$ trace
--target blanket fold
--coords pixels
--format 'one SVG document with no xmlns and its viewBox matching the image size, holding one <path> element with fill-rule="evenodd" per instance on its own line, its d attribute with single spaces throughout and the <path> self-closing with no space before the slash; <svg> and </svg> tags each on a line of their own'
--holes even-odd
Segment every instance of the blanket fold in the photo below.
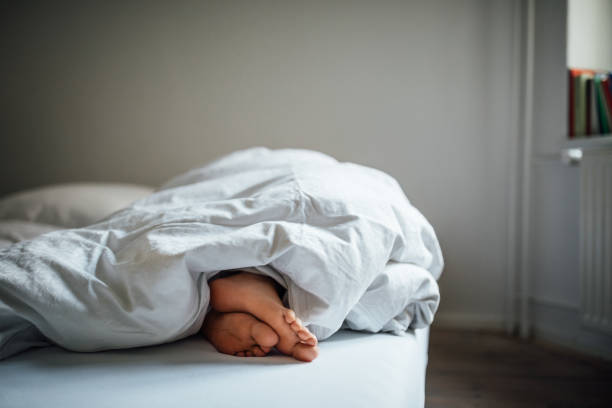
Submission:
<svg viewBox="0 0 612 408">
<path fill-rule="evenodd" d="M 175 340 L 197 333 L 207 312 L 209 299 L 208 280 L 221 271 L 248 268 L 273 277 L 287 289 L 286 302 L 321 341 L 344 326 L 358 330 L 399 332 L 431 323 L 440 299 L 436 282 L 444 263 L 432 225 L 408 202 L 396 180 L 379 171 L 350 163 L 341 163 L 323 154 L 302 150 L 272 150 L 257 148 L 237 152 L 169 181 L 155 193 L 93 225 L 78 229 L 52 231 L 32 239 L 16 243 L 0 251 L 0 359 L 32 344 L 15 334 L 36 329 L 51 341 L 71 350 L 86 351 L 151 345 Z M 19 322 L 20 332 L 10 321 Z"/>
</svg>

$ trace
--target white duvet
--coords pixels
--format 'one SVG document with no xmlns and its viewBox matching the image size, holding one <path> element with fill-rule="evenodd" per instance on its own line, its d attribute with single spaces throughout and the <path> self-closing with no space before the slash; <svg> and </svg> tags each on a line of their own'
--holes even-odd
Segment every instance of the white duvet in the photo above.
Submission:
<svg viewBox="0 0 612 408">
<path fill-rule="evenodd" d="M 0 359 L 48 340 L 71 350 L 90 351 L 151 345 L 172 341 L 197 333 L 208 310 L 209 296 L 207 281 L 220 271 L 244 268 L 272 277 L 287 289 L 285 301 L 321 341 L 344 326 L 359 330 L 400 332 L 430 324 L 440 299 L 436 282 L 444 263 L 433 228 L 409 202 L 394 179 L 379 171 L 350 163 L 340 163 L 325 154 L 302 150 L 271 150 L 259 148 L 240 151 L 171 180 L 158 191 L 93 225 L 77 229 L 51 231 L 29 240 L 22 240 L 0 250 Z"/>
</svg>

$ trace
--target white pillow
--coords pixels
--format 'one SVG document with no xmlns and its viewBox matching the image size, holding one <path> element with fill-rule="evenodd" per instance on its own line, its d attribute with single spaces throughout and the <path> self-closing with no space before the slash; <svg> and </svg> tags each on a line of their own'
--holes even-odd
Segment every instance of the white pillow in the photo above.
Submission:
<svg viewBox="0 0 612 408">
<path fill-rule="evenodd" d="M 47 186 L 19 192 L 6 196 L 0 200 L 0 219 L 12 219 L 60 226 L 66 228 L 74 228 L 92 224 L 139 199 L 151 194 L 154 190 L 148 186 L 118 183 L 70 183 Z"/>
</svg>

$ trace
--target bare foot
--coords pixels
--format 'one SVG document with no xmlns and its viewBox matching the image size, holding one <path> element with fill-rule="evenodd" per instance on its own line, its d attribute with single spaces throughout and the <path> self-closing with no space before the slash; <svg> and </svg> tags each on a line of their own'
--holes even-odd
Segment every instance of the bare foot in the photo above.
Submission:
<svg viewBox="0 0 612 408">
<path fill-rule="evenodd" d="M 204 335 L 213 345 L 219 352 L 232 355 L 244 357 L 262 357 L 269 353 L 271 349 L 278 343 L 279 337 L 271 327 L 252 316 L 246 313 L 222 313 L 212 310 L 207 315 L 201 330 Z"/>
<path fill-rule="evenodd" d="M 223 278 L 217 279 L 210 282 L 211 298 L 211 304 L 214 309 L 220 312 L 248 312 L 270 326 L 281 337 L 275 347 L 281 352 L 302 361 L 312 361 L 318 356 L 317 339 L 296 317 L 293 311 L 284 307 L 271 279 L 260 275 L 244 272 L 239 273 Z"/>
</svg>

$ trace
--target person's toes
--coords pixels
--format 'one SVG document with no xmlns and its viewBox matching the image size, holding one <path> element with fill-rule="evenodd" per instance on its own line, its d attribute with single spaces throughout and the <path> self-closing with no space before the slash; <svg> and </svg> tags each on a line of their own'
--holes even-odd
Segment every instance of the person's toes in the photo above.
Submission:
<svg viewBox="0 0 612 408">
<path fill-rule="evenodd" d="M 262 357 L 266 355 L 268 353 L 266 353 L 258 346 L 253 346 L 251 349 L 252 354 L 257 357 Z"/>
<path fill-rule="evenodd" d="M 235 356 L 241 357 L 245 357 L 245 355 L 244 351 L 240 351 L 240 352 L 235 353 Z"/>
<path fill-rule="evenodd" d="M 291 328 L 296 332 L 297 332 L 303 328 L 301 320 L 298 318 L 296 318 L 291 324 Z"/>
<path fill-rule="evenodd" d="M 311 333 L 304 330 L 301 330 L 297 332 L 298 336 L 302 342 L 306 344 L 311 346 L 315 346 L 317 343 L 317 339 Z"/>
<path fill-rule="evenodd" d="M 292 331 L 294 331 L 299 338 L 301 342 L 311 346 L 317 345 L 317 340 L 315 336 L 304 326 L 300 319 L 296 317 L 295 313 L 290 309 L 286 309 L 284 312 L 284 316 L 285 320 L 289 325 Z"/>
<path fill-rule="evenodd" d="M 284 316 L 286 323 L 290 324 L 294 322 L 296 320 L 296 316 L 292 309 L 286 309 L 284 312 Z"/>
<path fill-rule="evenodd" d="M 262 323 L 255 323 L 251 328 L 251 335 L 256 344 L 260 346 L 264 352 L 267 348 L 267 352 L 278 343 L 279 337 L 276 333 L 271 327 L 266 324 Z"/>
<path fill-rule="evenodd" d="M 248 350 L 244 352 L 245 356 L 248 357 L 252 357 L 255 355 L 249 350 Z"/>
<path fill-rule="evenodd" d="M 303 344 L 298 343 L 294 348 L 292 355 L 295 359 L 306 362 L 309 362 L 315 359 L 318 355 L 318 348 L 315 346 L 310 346 Z"/>
</svg>

